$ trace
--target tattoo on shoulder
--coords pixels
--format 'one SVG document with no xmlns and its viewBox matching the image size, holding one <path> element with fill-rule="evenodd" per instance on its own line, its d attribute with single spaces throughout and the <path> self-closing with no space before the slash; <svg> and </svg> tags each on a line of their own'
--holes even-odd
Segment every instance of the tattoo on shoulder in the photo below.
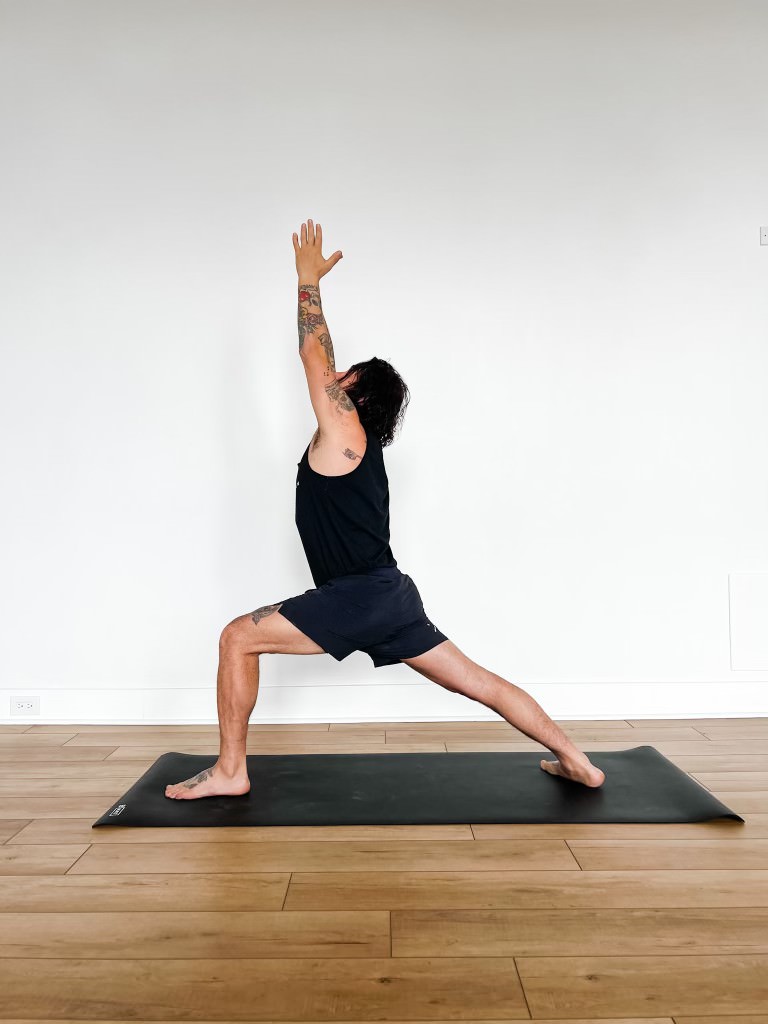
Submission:
<svg viewBox="0 0 768 1024">
<path fill-rule="evenodd" d="M 344 412 L 352 412 L 355 408 L 354 404 L 351 400 L 344 389 L 340 387 L 339 382 L 335 380 L 324 388 L 331 402 L 335 403 L 340 410 Z"/>
</svg>

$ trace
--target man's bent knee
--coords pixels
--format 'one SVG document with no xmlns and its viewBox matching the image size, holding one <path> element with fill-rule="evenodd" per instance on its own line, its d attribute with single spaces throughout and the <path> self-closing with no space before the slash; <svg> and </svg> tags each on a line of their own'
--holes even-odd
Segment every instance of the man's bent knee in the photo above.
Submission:
<svg viewBox="0 0 768 1024">
<path fill-rule="evenodd" d="M 263 606 L 250 613 L 239 616 L 225 626 L 220 636 L 219 643 L 220 651 L 235 651 L 241 653 L 259 653 L 265 639 L 257 629 L 260 621 L 270 615 L 281 607 L 282 602 L 278 602 Z"/>
</svg>

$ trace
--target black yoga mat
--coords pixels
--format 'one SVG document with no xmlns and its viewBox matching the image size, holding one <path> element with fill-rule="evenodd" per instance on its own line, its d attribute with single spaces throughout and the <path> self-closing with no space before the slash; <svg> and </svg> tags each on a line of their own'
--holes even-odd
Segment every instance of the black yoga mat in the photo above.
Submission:
<svg viewBox="0 0 768 1024">
<path fill-rule="evenodd" d="M 354 753 L 246 755 L 251 791 L 243 796 L 176 800 L 165 797 L 165 786 L 190 778 L 216 762 L 217 753 L 203 755 L 165 752 L 126 793 L 91 826 L 164 827 L 395 824 L 514 823 L 672 823 L 702 821 L 722 817 L 744 820 L 651 746 L 641 746 L 621 751 L 587 752 L 591 762 L 603 770 L 607 781 L 597 790 L 550 774 L 539 767 L 540 759 L 556 760 L 549 752 L 473 752 L 365 754 Z"/>
</svg>

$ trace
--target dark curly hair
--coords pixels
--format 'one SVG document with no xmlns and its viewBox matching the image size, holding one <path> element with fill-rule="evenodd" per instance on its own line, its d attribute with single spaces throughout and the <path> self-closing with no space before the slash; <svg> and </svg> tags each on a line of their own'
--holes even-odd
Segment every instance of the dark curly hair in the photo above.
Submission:
<svg viewBox="0 0 768 1024">
<path fill-rule="evenodd" d="M 338 381 L 340 385 L 355 372 L 357 378 L 343 388 L 355 406 L 363 427 L 376 435 L 384 448 L 392 443 L 396 431 L 401 425 L 410 397 L 408 387 L 390 363 L 377 357 L 353 364 Z"/>
</svg>

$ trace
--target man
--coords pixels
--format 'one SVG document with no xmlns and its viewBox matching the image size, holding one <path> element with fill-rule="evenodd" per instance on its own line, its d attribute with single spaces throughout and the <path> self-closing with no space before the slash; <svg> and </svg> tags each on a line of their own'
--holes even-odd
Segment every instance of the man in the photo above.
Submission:
<svg viewBox="0 0 768 1024">
<path fill-rule="evenodd" d="M 428 619 L 414 581 L 400 570 L 389 546 L 389 490 L 381 449 L 391 442 L 409 398 L 405 384 L 391 365 L 377 357 L 336 372 L 334 351 L 320 300 L 319 281 L 343 258 L 340 250 L 327 259 L 322 256 L 322 228 L 308 220 L 293 240 L 298 278 L 298 316 L 299 350 L 318 427 L 299 464 L 296 482 L 296 522 L 316 588 L 233 619 L 220 636 L 217 696 L 221 751 L 216 763 L 190 779 L 166 787 L 165 796 L 176 799 L 245 794 L 251 789 L 246 766 L 247 725 L 259 690 L 259 654 L 331 654 L 338 662 L 357 649 L 369 654 L 375 668 L 403 662 L 432 681 L 490 707 L 520 731 L 550 749 L 559 760 L 539 762 L 543 770 L 597 788 L 606 778 L 525 691 L 471 660 Z"/>
</svg>

